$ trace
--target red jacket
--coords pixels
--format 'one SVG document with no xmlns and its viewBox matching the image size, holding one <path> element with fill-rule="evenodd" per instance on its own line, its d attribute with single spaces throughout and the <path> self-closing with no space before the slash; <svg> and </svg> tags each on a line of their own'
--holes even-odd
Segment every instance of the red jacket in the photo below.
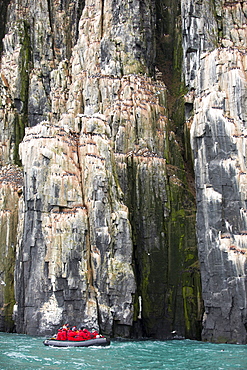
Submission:
<svg viewBox="0 0 247 370">
<path fill-rule="evenodd" d="M 63 330 L 59 329 L 56 337 L 57 340 L 67 340 L 67 330 L 63 329 L 61 329 Z"/>
<path fill-rule="evenodd" d="M 62 329 L 61 338 L 61 340 L 67 340 L 67 329 Z"/>
<path fill-rule="evenodd" d="M 63 340 L 63 334 L 61 329 L 59 329 L 56 337 L 57 340 Z"/>
<path fill-rule="evenodd" d="M 80 341 L 88 339 L 87 338 L 87 334 L 86 336 L 83 330 L 79 330 L 77 336 L 76 335 L 75 340 Z"/>
<path fill-rule="evenodd" d="M 78 335 L 78 331 L 68 330 L 68 332 L 67 339 L 72 341 L 77 339 L 74 338 Z"/>
<path fill-rule="evenodd" d="M 91 334 L 87 329 L 83 329 L 83 332 L 86 340 L 89 339 L 91 339 Z"/>
</svg>

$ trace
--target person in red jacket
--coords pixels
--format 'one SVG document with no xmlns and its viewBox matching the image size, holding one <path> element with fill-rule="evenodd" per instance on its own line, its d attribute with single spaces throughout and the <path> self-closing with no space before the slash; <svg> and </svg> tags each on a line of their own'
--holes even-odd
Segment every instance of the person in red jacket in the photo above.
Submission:
<svg viewBox="0 0 247 370">
<path fill-rule="evenodd" d="M 67 335 L 68 333 L 67 338 L 67 339 L 73 341 L 77 339 L 75 338 L 78 334 L 78 331 L 76 327 L 75 326 L 71 329 L 73 330 L 68 330 Z"/>
<path fill-rule="evenodd" d="M 64 328 L 62 330 L 61 336 L 61 340 L 67 340 L 67 334 L 68 330 Z"/>
<path fill-rule="evenodd" d="M 75 340 L 80 341 L 86 340 L 87 338 L 87 336 L 81 328 L 78 332 L 77 337 L 76 335 Z"/>
<path fill-rule="evenodd" d="M 91 339 L 91 333 L 85 328 L 83 328 L 83 332 L 86 340 Z"/>
<path fill-rule="evenodd" d="M 58 331 L 57 336 L 56 334 L 56 339 L 59 340 L 63 340 L 63 336 L 62 329 L 61 327 Z"/>
</svg>

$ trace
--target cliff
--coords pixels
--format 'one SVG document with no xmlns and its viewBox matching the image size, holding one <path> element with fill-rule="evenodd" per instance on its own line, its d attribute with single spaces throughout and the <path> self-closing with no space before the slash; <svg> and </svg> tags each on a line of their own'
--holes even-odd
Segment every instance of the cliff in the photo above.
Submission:
<svg viewBox="0 0 247 370">
<path fill-rule="evenodd" d="M 213 341 L 246 342 L 245 153 L 245 56 L 245 2 L 203 2 L 148 0 L 143 1 L 41 0 L 10 0 L 1 5 L 1 18 L 0 141 L 0 186 L 1 252 L 0 329 L 32 334 L 51 334 L 64 322 L 99 330 L 107 336 L 169 338 L 174 336 L 201 339 Z"/>
<path fill-rule="evenodd" d="M 246 263 L 247 248 L 246 241 L 246 155 L 245 147 L 246 137 L 246 29 L 247 4 L 243 1 L 216 1 L 205 4 L 185 2 L 182 10 L 183 18 L 188 19 L 189 8 L 193 21 L 185 27 L 187 31 L 184 38 L 184 57 L 186 69 L 186 82 L 194 92 L 193 113 L 191 120 L 191 142 L 194 155 L 194 163 L 197 194 L 197 234 L 202 282 L 202 293 L 205 307 L 202 336 L 207 340 L 229 342 L 246 343 L 247 318 Z"/>
</svg>

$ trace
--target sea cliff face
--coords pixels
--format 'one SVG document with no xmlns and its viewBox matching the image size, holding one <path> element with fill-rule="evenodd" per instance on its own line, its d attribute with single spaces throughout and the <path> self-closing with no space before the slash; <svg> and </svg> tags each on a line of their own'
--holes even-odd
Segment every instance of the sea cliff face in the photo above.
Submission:
<svg viewBox="0 0 247 370">
<path fill-rule="evenodd" d="M 193 118 L 191 118 L 191 143 L 194 155 L 194 163 L 197 194 L 197 231 L 202 282 L 202 293 L 205 307 L 202 336 L 206 340 L 246 343 L 247 315 L 246 254 L 247 256 L 246 237 L 246 110 L 246 20 L 247 13 L 246 2 L 238 1 L 230 2 L 217 1 L 206 4 L 184 2 L 182 9 L 182 17 L 188 20 L 188 8 L 193 20 L 185 25 L 184 43 L 184 58 L 186 70 L 185 78 L 194 95 L 193 110 Z"/>
<path fill-rule="evenodd" d="M 68 1 L 12 1 L 1 5 L 3 27 L 1 32 L 0 127 L 1 254 L 3 262 L 0 266 L 1 279 L 0 302 L 1 306 L 0 329 L 33 334 L 51 334 L 64 322 L 96 329 L 107 335 L 129 337 L 173 338 L 174 336 L 200 339 L 203 312 L 203 340 L 246 342 L 246 270 L 244 204 L 244 100 L 244 36 L 245 13 L 239 2 L 225 6 L 222 2 L 204 4 L 185 1 Z M 239 38 L 233 36 L 231 29 L 238 29 Z M 241 13 L 241 24 L 233 21 Z M 227 10 L 232 16 L 233 22 L 229 22 Z"/>
</svg>

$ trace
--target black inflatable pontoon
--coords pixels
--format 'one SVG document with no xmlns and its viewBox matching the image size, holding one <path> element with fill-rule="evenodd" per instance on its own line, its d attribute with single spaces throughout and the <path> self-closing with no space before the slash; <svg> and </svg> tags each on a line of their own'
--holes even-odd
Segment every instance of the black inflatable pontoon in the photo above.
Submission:
<svg viewBox="0 0 247 370">
<path fill-rule="evenodd" d="M 48 346 L 61 347 L 79 347 L 98 346 L 105 346 L 110 345 L 110 340 L 104 337 L 100 337 L 100 338 L 91 339 L 87 340 L 79 341 L 57 340 L 52 338 L 48 339 L 47 339 L 43 341 L 44 345 Z"/>
</svg>

